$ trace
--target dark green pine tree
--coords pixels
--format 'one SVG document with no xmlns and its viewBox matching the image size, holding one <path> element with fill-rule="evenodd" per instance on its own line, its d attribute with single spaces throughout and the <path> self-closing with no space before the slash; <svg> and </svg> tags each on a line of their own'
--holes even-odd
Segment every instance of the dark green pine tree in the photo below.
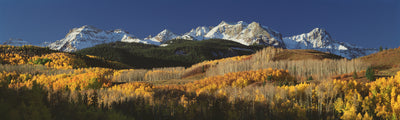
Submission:
<svg viewBox="0 0 400 120">
<path fill-rule="evenodd" d="M 306 80 L 310 81 L 313 80 L 312 76 L 308 76 L 310 77 Z"/>
<path fill-rule="evenodd" d="M 374 71 L 372 67 L 368 67 L 366 71 L 366 78 L 371 81 L 374 81 L 375 79 L 374 75 Z"/>
</svg>

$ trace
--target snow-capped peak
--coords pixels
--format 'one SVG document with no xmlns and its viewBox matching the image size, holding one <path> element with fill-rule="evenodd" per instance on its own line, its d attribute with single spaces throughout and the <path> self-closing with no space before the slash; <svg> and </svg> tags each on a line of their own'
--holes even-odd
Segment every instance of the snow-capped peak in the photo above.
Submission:
<svg viewBox="0 0 400 120">
<path fill-rule="evenodd" d="M 349 59 L 350 59 L 370 54 L 376 52 L 376 49 L 367 49 L 363 48 L 347 43 L 343 42 L 339 42 L 333 39 L 330 35 L 325 29 L 321 28 L 316 28 L 309 32 L 298 35 L 296 35 L 291 37 L 287 37 L 283 38 L 283 40 L 285 44 L 288 49 L 313 49 L 325 52 L 329 52 L 335 54 L 340 55 Z"/>
<path fill-rule="evenodd" d="M 236 24 L 231 24 L 224 21 L 223 20 L 220 24 L 215 27 L 212 28 L 204 37 L 209 39 L 212 38 L 226 39 L 241 43 L 245 45 L 250 45 L 255 43 L 260 44 L 269 45 L 279 47 L 284 47 L 284 43 L 282 41 L 282 35 L 269 28 L 262 27 L 259 23 L 255 22 L 248 24 L 242 21 L 236 22 Z"/>
<path fill-rule="evenodd" d="M 239 21 L 235 24 L 242 24 L 247 25 L 247 23 L 243 21 Z"/>
<path fill-rule="evenodd" d="M 103 30 L 101 30 L 96 28 L 96 27 L 89 25 L 85 25 L 83 26 L 78 28 L 74 28 L 71 30 L 69 31 L 72 32 L 99 32 Z"/>
<path fill-rule="evenodd" d="M 285 43 L 287 48 L 299 48 L 299 47 L 304 49 L 309 48 L 332 48 L 331 44 L 329 43 L 336 42 L 329 34 L 325 29 L 317 28 L 314 29 L 308 33 L 304 33 L 302 34 L 284 38 Z M 289 42 L 288 39 L 293 40 L 298 43 L 303 43 L 301 44 L 305 46 L 300 46 L 297 44 L 292 44 L 290 40 Z M 293 46 L 293 45 L 297 45 L 298 46 Z"/>
<path fill-rule="evenodd" d="M 49 46 L 51 49 L 63 51 L 70 52 L 89 47 L 99 44 L 107 43 L 111 42 L 124 40 L 125 41 L 133 41 L 137 38 L 135 36 L 124 31 L 120 29 L 118 29 L 110 31 L 105 31 L 94 27 L 89 25 L 84 25 L 84 26 L 70 30 L 68 34 L 62 39 L 49 44 Z"/>
<path fill-rule="evenodd" d="M 164 36 L 168 34 L 175 34 L 173 33 L 169 30 L 168 29 L 164 29 L 164 30 L 160 32 L 157 36 L 162 35 L 160 36 Z"/>
<path fill-rule="evenodd" d="M 210 31 L 210 27 L 199 26 L 201 27 L 197 27 L 196 29 L 192 29 L 189 33 L 186 34 L 193 36 L 203 36 Z"/>
<path fill-rule="evenodd" d="M 223 21 L 221 21 L 219 25 L 218 23 L 218 26 L 228 24 L 227 22 Z"/>
<path fill-rule="evenodd" d="M 30 45 L 32 44 L 27 41 L 21 40 L 23 39 L 15 38 L 10 38 L 10 39 L 4 42 L 3 45 L 8 45 L 17 46 Z"/>
<path fill-rule="evenodd" d="M 231 22 L 221 21 L 220 24 L 216 25 L 218 26 L 223 25 L 221 26 L 226 25 L 247 25 L 249 24 L 243 21 Z"/>
<path fill-rule="evenodd" d="M 168 40 L 180 38 L 183 39 L 195 40 L 214 39 L 222 39 L 234 41 L 246 45 L 259 44 L 291 49 L 313 49 L 340 55 L 347 58 L 353 58 L 370 54 L 376 52 L 376 49 L 366 49 L 348 43 L 335 41 L 326 30 L 322 28 L 315 28 L 309 32 L 289 37 L 282 38 L 282 34 L 267 26 L 264 26 L 259 23 L 255 22 L 248 23 L 241 21 L 230 23 L 223 21 L 216 26 L 212 27 L 200 26 L 186 33 L 181 36 L 166 29 L 162 31 L 155 36 L 154 37 L 150 36 L 143 39 L 140 39 L 129 33 L 120 29 L 105 31 L 92 26 L 87 25 L 73 29 L 62 39 L 52 43 L 48 46 L 52 49 L 70 52 L 99 44 L 113 42 L 117 41 L 142 43 L 149 44 L 160 45 L 164 43 Z"/>
<path fill-rule="evenodd" d="M 176 34 L 170 31 L 170 30 L 165 29 L 162 31 L 154 37 L 152 38 L 150 38 L 161 43 L 166 41 L 169 40 L 174 39 L 180 36 Z"/>
<path fill-rule="evenodd" d="M 317 28 L 319 27 L 315 28 L 308 33 L 327 33 L 327 31 L 323 28 Z"/>
<path fill-rule="evenodd" d="M 191 29 L 191 31 L 179 37 L 180 38 L 190 40 L 202 40 L 206 39 L 204 38 L 204 34 L 205 36 L 210 30 L 211 29 L 213 28 L 211 27 L 200 26 L 195 29 Z"/>
<path fill-rule="evenodd" d="M 216 39 L 224 39 L 233 41 L 246 45 L 257 44 L 270 45 L 272 46 L 285 48 L 285 46 L 282 40 L 282 35 L 269 27 L 263 26 L 256 22 L 253 22 L 249 24 L 243 21 L 239 21 L 234 23 L 229 23 L 225 21 L 223 21 L 214 27 L 207 27 L 201 26 L 191 30 L 190 32 L 186 33 L 182 36 L 178 37 L 180 38 L 192 40 Z"/>
<path fill-rule="evenodd" d="M 309 31 L 308 36 L 312 39 L 320 39 L 326 41 L 334 41 L 330 35 L 325 29 L 321 28 L 314 28 L 310 33 Z M 322 38 L 317 38 L 320 37 Z"/>
</svg>

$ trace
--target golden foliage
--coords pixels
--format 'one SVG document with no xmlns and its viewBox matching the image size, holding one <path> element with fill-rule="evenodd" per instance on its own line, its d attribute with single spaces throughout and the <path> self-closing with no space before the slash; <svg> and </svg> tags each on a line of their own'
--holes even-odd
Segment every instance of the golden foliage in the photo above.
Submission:
<svg viewBox="0 0 400 120">
<path fill-rule="evenodd" d="M 0 47 L 0 64 L 9 64 L 13 65 L 30 64 L 35 64 L 35 61 L 37 61 L 41 59 L 49 59 L 50 61 L 42 64 L 48 67 L 53 68 L 65 68 L 63 69 L 78 68 L 87 67 L 86 62 L 81 59 L 75 55 L 70 53 L 67 53 L 52 51 L 47 48 L 44 48 L 32 46 L 26 45 L 28 46 L 13 46 L 3 45 L 1 46 Z"/>
<path fill-rule="evenodd" d="M 79 69 L 74 69 L 72 73 L 65 74 L 65 73 L 61 74 L 51 75 L 42 74 L 33 76 L 29 74 L 19 74 L 14 72 L 12 73 L 4 73 L 0 75 L 0 77 L 7 77 L 11 75 L 11 79 L 9 85 L 10 88 L 15 88 L 17 89 L 22 87 L 26 87 L 31 88 L 34 82 L 38 83 L 42 85 L 49 90 L 55 91 L 66 90 L 74 91 L 77 90 L 96 89 L 102 87 L 107 87 L 111 85 L 110 80 L 107 78 L 112 74 L 113 70 L 109 69 L 101 68 L 83 68 Z"/>
<path fill-rule="evenodd" d="M 138 98 L 145 98 L 149 104 L 157 98 L 173 101 L 187 109 L 194 104 L 201 103 L 208 95 L 214 99 L 206 99 L 206 101 L 212 101 L 219 98 L 223 98 L 230 102 L 232 106 L 242 103 L 244 101 L 252 103 L 255 108 L 262 108 L 268 112 L 277 116 L 284 112 L 291 113 L 299 119 L 306 119 L 308 115 L 317 114 L 327 118 L 333 116 L 342 119 L 399 119 L 400 115 L 400 71 L 395 76 L 386 78 L 380 78 L 375 81 L 367 83 L 349 79 L 350 74 L 337 77 L 333 80 L 324 80 L 326 81 L 308 83 L 304 82 L 297 84 L 293 75 L 327 75 L 357 71 L 363 68 L 362 63 L 357 61 L 340 60 L 334 61 L 329 60 L 317 61 L 290 61 L 278 62 L 271 60 L 273 54 L 261 53 L 256 56 L 242 56 L 213 61 L 209 61 L 193 66 L 196 68 L 209 65 L 213 69 L 222 71 L 219 76 L 212 76 L 199 80 L 181 85 L 169 85 L 153 86 L 152 84 L 144 82 L 131 82 L 119 84 L 111 86 L 111 81 L 118 81 L 130 78 L 153 81 L 157 80 L 176 79 L 181 77 L 185 68 L 168 68 L 148 70 L 116 70 L 100 68 L 92 68 L 68 69 L 72 71 L 59 74 L 36 74 L 6 71 L 0 72 L 0 83 L 7 83 L 7 87 L 17 89 L 23 87 L 31 88 L 34 82 L 38 83 L 50 91 L 60 91 L 83 92 L 89 89 L 93 89 L 94 93 L 98 94 L 99 102 L 110 104 L 116 102 Z M 0 53 L 1 63 L 14 64 L 25 64 L 32 60 L 47 58 L 54 60 L 45 64 L 47 67 L 60 68 L 66 69 L 86 66 L 83 61 L 68 53 L 56 53 L 46 54 L 39 56 L 24 56 L 24 53 L 16 53 Z M 235 66 L 240 62 L 247 61 L 247 66 L 243 64 L 243 68 Z M 272 66 L 272 68 L 253 70 L 257 68 L 262 68 Z M 298 71 L 291 71 L 273 68 L 281 68 Z M 267 58 L 269 62 L 263 62 L 262 60 Z M 211 70 L 208 72 L 217 72 Z M 275 53 L 279 53 L 278 49 Z"/>
<path fill-rule="evenodd" d="M 51 60 L 51 62 L 49 62 L 45 63 L 45 66 L 53 68 L 62 68 L 67 69 L 78 68 L 87 67 L 87 66 L 83 60 L 78 58 L 74 55 L 67 53 L 50 53 L 52 54 L 47 54 L 40 56 L 34 56 L 29 60 L 31 61 L 30 64 L 33 64 L 32 61 L 35 61 L 39 59 L 44 59 L 46 58 Z"/>
<path fill-rule="evenodd" d="M 285 54 L 282 49 L 277 48 L 267 47 L 248 57 L 249 58 L 244 58 L 240 61 L 228 60 L 221 62 L 214 61 L 215 64 L 204 64 L 195 65 L 187 70 L 189 73 L 191 69 L 199 68 L 199 65 L 203 65 L 206 69 L 207 67 L 206 74 L 208 76 L 223 75 L 227 73 L 254 70 L 271 68 L 278 69 L 282 69 L 289 70 L 292 75 L 298 78 L 298 80 L 306 80 L 309 76 L 313 76 L 317 80 L 322 80 L 327 78 L 333 75 L 336 75 L 358 71 L 364 70 L 370 65 L 357 59 L 353 60 L 341 59 L 340 60 L 326 59 L 321 60 L 317 59 L 290 60 L 275 60 L 276 55 Z"/>
<path fill-rule="evenodd" d="M 150 99 L 153 97 L 154 92 L 153 85 L 149 84 L 150 83 L 138 82 L 133 82 L 131 83 L 127 83 L 113 86 L 109 88 L 103 88 L 99 90 L 99 101 L 104 103 L 111 104 L 112 102 L 123 101 L 127 99 L 127 98 L 144 97 Z"/>
<path fill-rule="evenodd" d="M 139 82 L 134 82 L 132 83 L 128 83 L 115 86 L 114 86 L 108 89 L 110 90 L 117 91 L 127 95 L 142 95 L 147 97 L 151 97 L 153 93 L 152 91 L 153 89 L 151 88 L 153 88 L 151 84 Z"/>
<path fill-rule="evenodd" d="M 14 54 L 10 53 L 6 54 L 8 53 L 4 54 L 6 53 L 0 53 L 0 57 L 1 61 L 0 62 L 3 64 L 10 64 L 15 65 L 26 64 L 28 60 L 28 56 L 22 54 L 22 50 L 21 53 Z"/>
<path fill-rule="evenodd" d="M 294 78 L 289 75 L 288 71 L 284 70 L 274 70 L 270 68 L 271 69 L 263 69 L 255 71 L 246 71 L 242 72 L 228 73 L 222 76 L 218 76 L 210 77 L 187 84 L 185 86 L 187 89 L 187 91 L 196 91 L 197 95 L 207 91 L 208 92 L 213 93 L 218 89 L 219 89 L 230 86 L 235 87 L 243 88 L 255 82 L 269 82 L 282 83 L 293 84 L 294 80 Z M 269 81 L 267 80 L 270 79 Z"/>
<path fill-rule="evenodd" d="M 45 63 L 45 66 L 52 68 L 63 68 L 67 69 L 76 68 L 86 67 L 87 66 L 84 61 L 78 58 L 74 55 L 67 53 L 52 53 L 39 56 L 29 56 L 23 53 L 23 51 L 14 51 L 14 53 L 0 53 L 0 57 L 1 61 L 0 61 L 3 65 L 4 64 L 18 65 L 30 63 L 28 64 L 35 64 L 32 62 L 41 59 L 49 59 L 52 61 Z"/>
</svg>

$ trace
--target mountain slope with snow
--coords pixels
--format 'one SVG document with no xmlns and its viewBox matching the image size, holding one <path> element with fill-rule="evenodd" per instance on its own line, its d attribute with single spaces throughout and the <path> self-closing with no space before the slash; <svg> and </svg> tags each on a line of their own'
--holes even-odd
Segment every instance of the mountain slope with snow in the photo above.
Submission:
<svg viewBox="0 0 400 120">
<path fill-rule="evenodd" d="M 174 39 L 202 40 L 209 39 L 224 39 L 234 41 L 245 45 L 260 44 L 265 45 L 286 48 L 282 40 L 282 35 L 274 30 L 265 26 L 261 26 L 259 23 L 253 22 L 249 24 L 242 21 L 235 23 L 228 23 L 223 21 L 215 27 L 206 27 L 202 26 L 198 27 L 183 35 L 179 35 L 172 32 L 166 29 L 162 31 L 154 37 L 149 36 L 149 37 L 142 39 L 137 38 L 133 35 L 119 29 L 111 31 L 106 31 L 95 28 L 95 27 L 86 25 L 79 28 L 74 28 L 62 39 L 49 44 L 48 46 L 52 49 L 57 50 L 68 52 L 72 52 L 84 48 L 91 47 L 98 44 L 108 43 L 118 41 L 132 43 L 130 42 L 158 45 L 160 45 L 169 40 Z"/>
<path fill-rule="evenodd" d="M 32 44 L 27 41 L 21 40 L 23 39 L 15 38 L 10 38 L 10 39 L 2 43 L 4 45 L 20 46 L 26 45 L 30 45 Z"/>
<path fill-rule="evenodd" d="M 149 44 L 160 45 L 165 42 L 169 40 L 176 39 L 174 38 L 178 38 L 180 37 L 179 35 L 172 32 L 166 29 L 160 32 L 160 33 L 153 37 L 149 36 L 149 37 L 143 39 L 142 41 L 152 41 L 150 42 L 149 43 Z M 121 41 L 124 42 L 126 41 Z"/>
<path fill-rule="evenodd" d="M 200 26 L 195 29 L 191 29 L 191 31 L 179 37 L 179 38 L 183 39 L 192 40 L 203 40 L 207 38 L 203 37 L 214 27 L 210 27 Z"/>
<path fill-rule="evenodd" d="M 285 46 L 282 40 L 282 35 L 269 27 L 263 26 L 256 22 L 253 22 L 249 24 L 242 21 L 240 21 L 236 23 L 229 23 L 222 21 L 220 24 L 214 27 L 199 27 L 195 29 L 193 29 L 189 32 L 182 36 L 182 38 L 190 38 L 194 40 L 215 39 L 224 39 L 234 41 L 245 45 L 260 44 L 271 46 L 280 47 L 284 48 Z"/>
<path fill-rule="evenodd" d="M 257 22 L 253 22 L 249 24 L 242 21 L 234 23 L 230 23 L 222 21 L 221 23 L 214 27 L 210 27 L 200 26 L 182 35 L 176 34 L 166 29 L 162 31 L 153 37 L 151 36 L 141 39 L 140 39 L 129 33 L 121 30 L 105 31 L 86 25 L 79 28 L 74 28 L 67 34 L 65 38 L 49 44 L 48 46 L 52 49 L 61 51 L 70 52 L 100 44 L 114 42 L 118 41 L 132 43 L 141 43 L 165 46 L 169 44 L 165 42 L 174 39 L 199 40 L 214 39 L 223 39 L 232 41 L 247 45 L 259 44 L 260 45 L 271 46 L 290 49 L 312 49 L 335 54 L 351 59 L 354 58 L 367 55 L 378 51 L 374 49 L 363 48 L 347 43 L 334 40 L 326 30 L 318 28 L 313 29 L 311 32 L 284 38 L 280 33 L 266 26 L 261 25 Z"/>
<path fill-rule="evenodd" d="M 58 50 L 68 52 L 72 52 L 81 49 L 94 46 L 94 45 L 118 41 L 133 41 L 138 40 L 135 36 L 119 29 L 111 31 L 106 31 L 98 29 L 92 26 L 91 26 L 86 25 L 79 28 L 75 28 L 71 30 L 70 31 L 63 39 L 56 41 L 48 45 L 51 49 L 56 50 Z M 137 41 L 140 42 L 142 41 Z"/>
<path fill-rule="evenodd" d="M 338 55 L 345 57 L 349 59 L 355 58 L 371 54 L 377 52 L 377 49 L 363 48 L 347 43 L 343 42 L 339 42 L 333 39 L 330 35 L 325 29 L 316 28 L 311 31 L 311 32 L 293 36 L 291 37 L 287 37 L 283 38 L 283 40 L 285 44 L 287 49 L 312 49 L 321 51 L 325 52 L 329 52 Z"/>
</svg>

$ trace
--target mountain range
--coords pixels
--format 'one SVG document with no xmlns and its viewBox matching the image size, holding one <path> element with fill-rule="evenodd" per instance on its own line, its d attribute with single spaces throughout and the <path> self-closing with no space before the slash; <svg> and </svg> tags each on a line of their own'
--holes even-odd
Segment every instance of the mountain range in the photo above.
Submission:
<svg viewBox="0 0 400 120">
<path fill-rule="evenodd" d="M 2 45 L 6 45 L 19 46 L 27 45 L 31 45 L 32 44 L 27 41 L 23 40 L 19 38 L 10 38 L 10 39 L 2 43 Z"/>
<path fill-rule="evenodd" d="M 334 54 L 350 59 L 368 55 L 376 52 L 379 50 L 372 48 L 364 48 L 351 44 L 344 42 L 340 42 L 333 39 L 328 32 L 324 29 L 318 28 L 314 29 L 308 33 L 304 33 L 302 34 L 289 37 L 284 37 L 283 40 L 287 49 L 312 49 L 324 52 L 328 52 Z"/>
<path fill-rule="evenodd" d="M 154 37 L 150 35 L 145 38 L 139 38 L 123 30 L 119 29 L 108 31 L 103 30 L 87 25 L 78 28 L 74 28 L 62 39 L 49 43 L 42 44 L 47 46 L 54 50 L 58 50 L 68 52 L 73 52 L 85 48 L 92 47 L 99 44 L 114 42 L 118 41 L 132 43 L 138 43 L 151 44 L 161 46 L 167 46 L 166 41 L 174 39 L 199 40 L 214 39 L 222 39 L 234 41 L 248 46 L 251 45 L 262 45 L 290 49 L 312 49 L 335 54 L 351 59 L 371 54 L 377 52 L 377 49 L 369 48 L 363 48 L 349 43 L 336 41 L 325 29 L 320 28 L 316 28 L 309 32 L 298 35 L 287 37 L 283 37 L 282 34 L 267 26 L 260 25 L 259 23 L 255 22 L 248 23 L 241 21 L 234 23 L 230 23 L 223 21 L 216 26 L 202 26 L 192 29 L 188 32 L 183 34 L 178 34 L 166 29 L 162 31 L 155 36 Z M 23 43 L 19 38 L 15 43 Z M 13 39 L 8 41 L 14 41 Z"/>
</svg>

